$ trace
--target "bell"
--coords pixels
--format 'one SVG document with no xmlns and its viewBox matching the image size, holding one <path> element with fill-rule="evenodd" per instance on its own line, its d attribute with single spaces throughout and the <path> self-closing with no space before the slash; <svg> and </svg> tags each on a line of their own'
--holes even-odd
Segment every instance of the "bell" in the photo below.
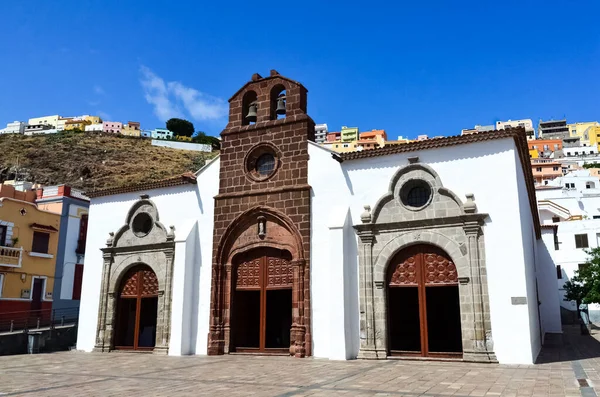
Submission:
<svg viewBox="0 0 600 397">
<path fill-rule="evenodd" d="M 282 95 L 283 96 L 279 96 L 277 103 L 276 114 L 279 115 L 285 115 L 286 113 L 286 106 L 285 101 L 286 97 Z"/>
<path fill-rule="evenodd" d="M 257 106 L 255 102 L 254 102 L 249 105 L 248 115 L 247 113 L 246 117 L 245 117 L 247 121 L 252 122 L 256 122 L 257 118 Z"/>
</svg>

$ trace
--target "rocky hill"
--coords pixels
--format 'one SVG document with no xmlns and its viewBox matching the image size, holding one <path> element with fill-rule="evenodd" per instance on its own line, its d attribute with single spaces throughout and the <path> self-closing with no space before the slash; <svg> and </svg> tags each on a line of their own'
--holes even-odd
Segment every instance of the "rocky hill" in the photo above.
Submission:
<svg viewBox="0 0 600 397">
<path fill-rule="evenodd" d="M 146 139 L 117 136 L 113 134 L 64 132 L 59 134 L 30 136 L 12 134 L 0 135 L 0 182 L 14 178 L 17 172 L 26 180 L 48 185 L 65 184 L 88 191 L 162 179 L 178 175 L 184 172 L 197 170 L 210 158 L 214 157 L 217 153 L 206 153 L 151 146 L 151 140 Z"/>
</svg>

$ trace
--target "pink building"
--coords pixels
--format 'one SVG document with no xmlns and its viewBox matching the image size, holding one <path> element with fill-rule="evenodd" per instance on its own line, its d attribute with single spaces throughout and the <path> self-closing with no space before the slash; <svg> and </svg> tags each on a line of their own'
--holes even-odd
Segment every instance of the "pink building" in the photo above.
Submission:
<svg viewBox="0 0 600 397">
<path fill-rule="evenodd" d="M 123 125 L 121 122 L 104 121 L 103 124 L 103 132 L 120 133 L 122 129 Z"/>
</svg>

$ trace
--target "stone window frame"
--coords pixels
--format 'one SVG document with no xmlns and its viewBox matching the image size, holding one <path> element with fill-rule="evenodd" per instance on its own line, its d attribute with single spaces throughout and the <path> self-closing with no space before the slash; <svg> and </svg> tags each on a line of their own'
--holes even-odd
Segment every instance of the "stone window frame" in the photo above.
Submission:
<svg viewBox="0 0 600 397">
<path fill-rule="evenodd" d="M 416 244 L 429 244 L 444 250 L 455 264 L 458 274 L 463 352 L 462 361 L 497 362 L 493 349 L 487 281 L 485 266 L 485 247 L 483 235 L 483 226 L 488 215 L 477 212 L 473 194 L 466 194 L 467 200 L 464 204 L 453 192 L 443 186 L 438 175 L 430 166 L 418 162 L 400 168 L 391 180 L 388 192 L 379 199 L 372 212 L 370 205 L 365 205 L 365 211 L 361 216 L 362 223 L 354 226 L 359 239 L 359 277 L 360 343 L 359 358 L 374 359 L 386 359 L 388 355 L 387 293 L 386 276 L 389 263 L 401 250 Z M 405 181 L 412 179 L 424 179 L 432 186 L 432 198 L 429 205 L 417 213 L 406 208 L 400 203 L 399 192 Z"/>
<path fill-rule="evenodd" d="M 246 153 L 243 164 L 244 164 L 244 171 L 247 178 L 252 181 L 257 182 L 263 182 L 270 179 L 276 175 L 281 165 L 281 154 L 277 147 L 271 143 L 263 142 L 254 146 Z M 260 156 L 267 153 L 273 155 L 275 162 L 275 164 L 272 172 L 267 175 L 260 175 L 256 170 L 256 162 Z"/>
<path fill-rule="evenodd" d="M 101 352 L 108 352 L 114 349 L 114 343 L 117 307 L 121 284 L 123 278 L 131 268 L 140 265 L 146 265 L 156 274 L 159 284 L 156 335 L 154 354 L 167 354 L 169 349 L 171 318 L 172 283 L 175 243 L 174 227 L 170 226 L 168 231 L 159 220 L 159 215 L 156 206 L 146 195 L 142 195 L 140 199 L 132 205 L 127 215 L 125 223 L 116 233 L 111 232 L 105 248 L 101 249 L 103 256 L 103 264 L 96 340 L 94 351 Z M 131 227 L 134 217 L 141 212 L 147 212 L 153 219 L 153 226 L 147 235 L 140 237 L 134 234 Z"/>
</svg>

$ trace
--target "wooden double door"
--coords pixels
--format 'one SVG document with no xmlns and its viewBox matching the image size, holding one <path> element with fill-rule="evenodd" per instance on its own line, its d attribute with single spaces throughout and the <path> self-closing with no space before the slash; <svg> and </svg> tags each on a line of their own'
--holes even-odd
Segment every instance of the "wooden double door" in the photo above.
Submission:
<svg viewBox="0 0 600 397">
<path fill-rule="evenodd" d="M 115 336 L 114 344 L 115 349 L 128 350 L 151 350 L 155 347 L 158 303 L 158 280 L 155 273 L 148 266 L 136 266 L 126 273 L 121 284 L 117 305 Z"/>
<path fill-rule="evenodd" d="M 291 255 L 286 251 L 268 248 L 261 248 L 242 254 L 235 262 L 235 268 L 233 282 L 231 326 L 232 352 L 272 354 L 289 354 L 290 346 L 290 335 L 292 323 L 292 306 L 293 270 L 290 263 Z"/>
<path fill-rule="evenodd" d="M 393 258 L 389 266 L 387 295 L 388 313 L 388 350 L 391 355 L 433 357 L 462 357 L 462 342 L 458 277 L 455 265 L 445 251 L 430 245 L 416 245 L 403 250 Z"/>
</svg>

